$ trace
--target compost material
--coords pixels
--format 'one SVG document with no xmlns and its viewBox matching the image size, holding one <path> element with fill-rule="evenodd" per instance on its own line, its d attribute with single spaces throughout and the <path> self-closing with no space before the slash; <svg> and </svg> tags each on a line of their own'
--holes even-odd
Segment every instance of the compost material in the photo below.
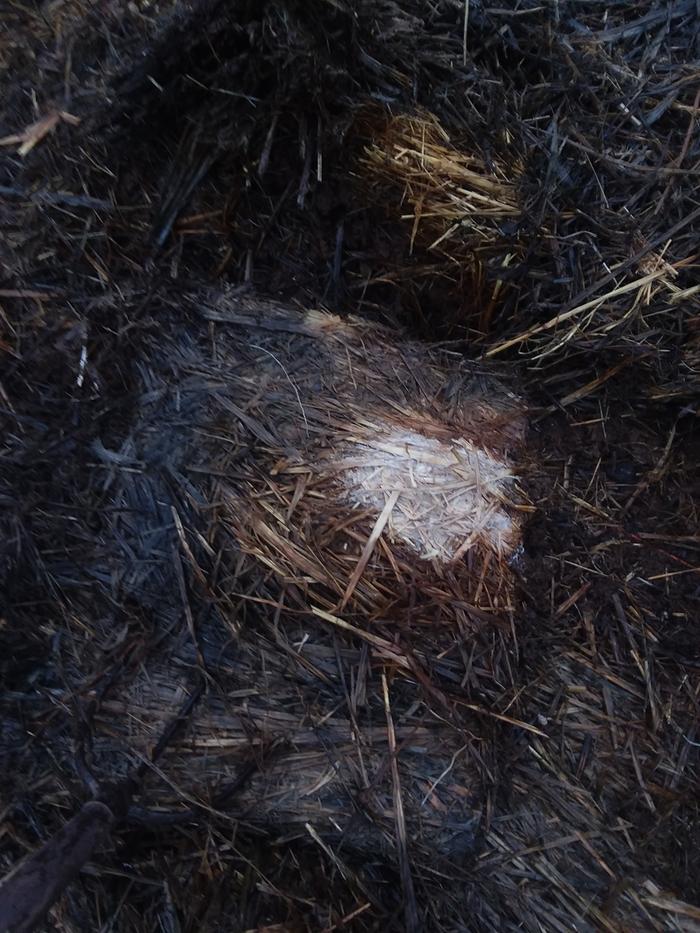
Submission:
<svg viewBox="0 0 700 933">
<path fill-rule="evenodd" d="M 64 2 L 11 4 L 0 15 L 0 138 L 0 597 L 0 874 L 6 874 L 129 785 L 101 842 L 77 838 L 71 884 L 57 883 L 45 930 L 289 931 L 374 930 L 691 931 L 700 925 L 698 830 L 698 406 L 700 402 L 697 178 L 700 167 L 697 13 L 695 3 L 523 3 L 497 8 L 454 0 Z"/>
</svg>

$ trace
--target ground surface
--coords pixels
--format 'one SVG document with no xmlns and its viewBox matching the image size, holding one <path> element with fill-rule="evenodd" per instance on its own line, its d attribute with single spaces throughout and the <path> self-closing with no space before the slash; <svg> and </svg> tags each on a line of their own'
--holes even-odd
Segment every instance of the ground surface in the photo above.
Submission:
<svg viewBox="0 0 700 933">
<path fill-rule="evenodd" d="M 206 700 L 137 797 L 141 807 L 193 808 L 187 819 L 125 823 L 57 906 L 46 930 L 169 930 L 588 930 L 695 929 L 700 919 L 697 780 L 698 712 L 700 312 L 698 308 L 698 25 L 695 4 L 579 3 L 481 5 L 458 2 L 79 2 L 6 2 L 0 23 L 0 223 L 0 321 L 2 668 L 0 854 L 5 869 L 48 837 L 91 794 L 87 770 L 105 782 L 150 748 L 169 709 L 178 707 L 205 665 Z M 409 664 L 394 664 L 356 633 L 333 631 L 293 600 L 284 610 L 274 575 L 236 557 L 215 476 L 204 482 L 181 451 L 206 394 L 194 359 L 206 354 L 222 380 L 221 336 L 185 297 L 224 290 L 362 317 L 415 339 L 437 341 L 516 384 L 528 407 L 529 439 L 522 483 L 534 506 L 512 601 L 502 613 L 474 613 L 447 627 L 439 598 L 421 590 L 425 614 L 413 624 L 355 615 L 354 625 L 387 640 Z M 367 147 L 388 145 L 391 116 L 433 114 L 456 152 L 470 153 L 512 193 L 516 216 L 458 224 L 440 245 L 406 183 L 371 167 Z M 391 691 L 399 754 L 388 751 L 383 674 Z M 397 838 L 396 773 L 405 789 L 408 840 Z M 202 782 L 182 789 L 195 754 L 213 761 Z M 221 789 L 247 773 L 249 782 L 225 800 Z M 205 749 L 228 740 L 224 762 Z M 236 447 L 225 470 L 249 456 Z"/>
</svg>

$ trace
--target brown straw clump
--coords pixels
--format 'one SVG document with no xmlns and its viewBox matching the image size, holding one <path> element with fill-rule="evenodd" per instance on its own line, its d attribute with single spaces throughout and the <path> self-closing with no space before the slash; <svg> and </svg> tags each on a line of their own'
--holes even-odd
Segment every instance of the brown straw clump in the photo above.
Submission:
<svg viewBox="0 0 700 933">
<path fill-rule="evenodd" d="M 402 188 L 405 202 L 411 209 L 403 214 L 402 220 L 411 222 L 411 245 L 418 239 L 427 248 L 433 250 L 441 249 L 444 255 L 452 256 L 462 251 L 465 240 L 476 244 L 492 242 L 498 235 L 500 222 L 521 216 L 516 189 L 504 168 L 495 164 L 488 166 L 480 156 L 457 149 L 436 117 L 428 111 L 422 110 L 413 115 L 402 114 L 389 118 L 385 127 L 365 149 L 363 162 L 377 178 L 382 178 Z"/>
<path fill-rule="evenodd" d="M 417 562 L 431 574 L 442 565 L 461 577 L 464 556 L 472 567 L 460 585 L 487 612 L 507 605 L 508 561 L 520 541 L 521 504 L 510 456 L 523 447 L 524 407 L 512 394 L 466 367 L 458 358 L 408 342 L 390 345 L 382 327 L 312 311 L 301 313 L 270 305 L 231 303 L 225 299 L 203 313 L 212 320 L 228 321 L 253 335 L 229 347 L 233 363 L 226 404 L 234 439 L 238 445 L 262 444 L 270 468 L 261 475 L 259 461 L 242 482 L 222 488 L 231 530 L 247 552 L 264 556 L 265 563 L 287 582 L 297 579 L 303 592 L 318 587 L 319 607 L 330 612 L 350 604 L 375 614 L 382 606 L 404 601 Z M 475 561 L 483 570 L 474 574 Z"/>
<path fill-rule="evenodd" d="M 446 275 L 467 274 L 474 305 L 480 312 L 480 329 L 487 326 L 497 302 L 503 298 L 504 282 L 492 274 L 487 282 L 485 264 L 495 251 L 499 267 L 507 268 L 519 251 L 516 247 L 506 248 L 508 241 L 503 232 L 503 224 L 519 220 L 522 211 L 514 178 L 521 173 L 517 166 L 507 167 L 496 162 L 487 162 L 476 153 L 456 147 L 436 116 L 425 109 L 415 113 L 390 116 L 373 114 L 367 119 L 365 131 L 371 138 L 361 158 L 363 172 L 373 190 L 387 188 L 400 194 L 401 221 L 408 226 L 410 252 L 424 251 L 438 261 L 447 261 Z"/>
</svg>

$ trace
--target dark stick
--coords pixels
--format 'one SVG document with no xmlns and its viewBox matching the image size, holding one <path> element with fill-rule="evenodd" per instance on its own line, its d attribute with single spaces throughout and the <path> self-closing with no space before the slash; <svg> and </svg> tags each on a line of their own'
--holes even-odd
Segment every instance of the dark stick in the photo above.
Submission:
<svg viewBox="0 0 700 933">
<path fill-rule="evenodd" d="M 0 882 L 0 933 L 31 933 L 41 921 L 51 906 L 74 879 L 100 843 L 106 839 L 112 826 L 126 815 L 130 802 L 148 770 L 148 763 L 144 762 L 126 778 L 109 787 L 104 787 L 103 799 L 86 802 L 75 816 L 38 850 L 26 857 Z M 157 761 L 187 719 L 203 691 L 201 683 L 187 699 L 177 714 L 166 726 L 151 753 L 151 762 Z"/>
<path fill-rule="evenodd" d="M 76 876 L 98 846 L 108 834 L 115 817 L 107 804 L 91 800 L 43 846 L 20 863 L 0 882 L 0 932 L 5 933 L 31 933 L 41 921 L 50 907 Z"/>
<path fill-rule="evenodd" d="M 114 211 L 114 206 L 108 201 L 84 195 L 77 195 L 67 192 L 55 192 L 42 189 L 32 192 L 19 188 L 4 185 L 0 185 L 0 197 L 7 197 L 30 201 L 39 205 L 60 206 L 75 208 L 83 208 L 104 211 Z"/>
</svg>

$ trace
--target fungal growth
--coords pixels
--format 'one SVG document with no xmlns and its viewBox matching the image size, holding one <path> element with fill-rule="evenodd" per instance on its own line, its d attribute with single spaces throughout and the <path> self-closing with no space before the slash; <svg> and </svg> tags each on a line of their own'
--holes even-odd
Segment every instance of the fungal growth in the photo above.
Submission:
<svg viewBox="0 0 700 933">
<path fill-rule="evenodd" d="M 412 431 L 400 431 L 387 424 L 381 424 L 376 434 L 358 437 L 342 465 L 347 471 L 343 476 L 348 498 L 354 504 L 381 513 L 393 496 L 393 507 L 388 511 L 386 526 L 389 537 L 404 542 L 422 559 L 447 562 L 458 560 L 477 542 L 500 557 L 507 557 L 517 544 L 518 527 L 506 508 L 505 500 L 515 478 L 511 467 L 463 438 L 457 438 L 446 442 Z"/>
</svg>

